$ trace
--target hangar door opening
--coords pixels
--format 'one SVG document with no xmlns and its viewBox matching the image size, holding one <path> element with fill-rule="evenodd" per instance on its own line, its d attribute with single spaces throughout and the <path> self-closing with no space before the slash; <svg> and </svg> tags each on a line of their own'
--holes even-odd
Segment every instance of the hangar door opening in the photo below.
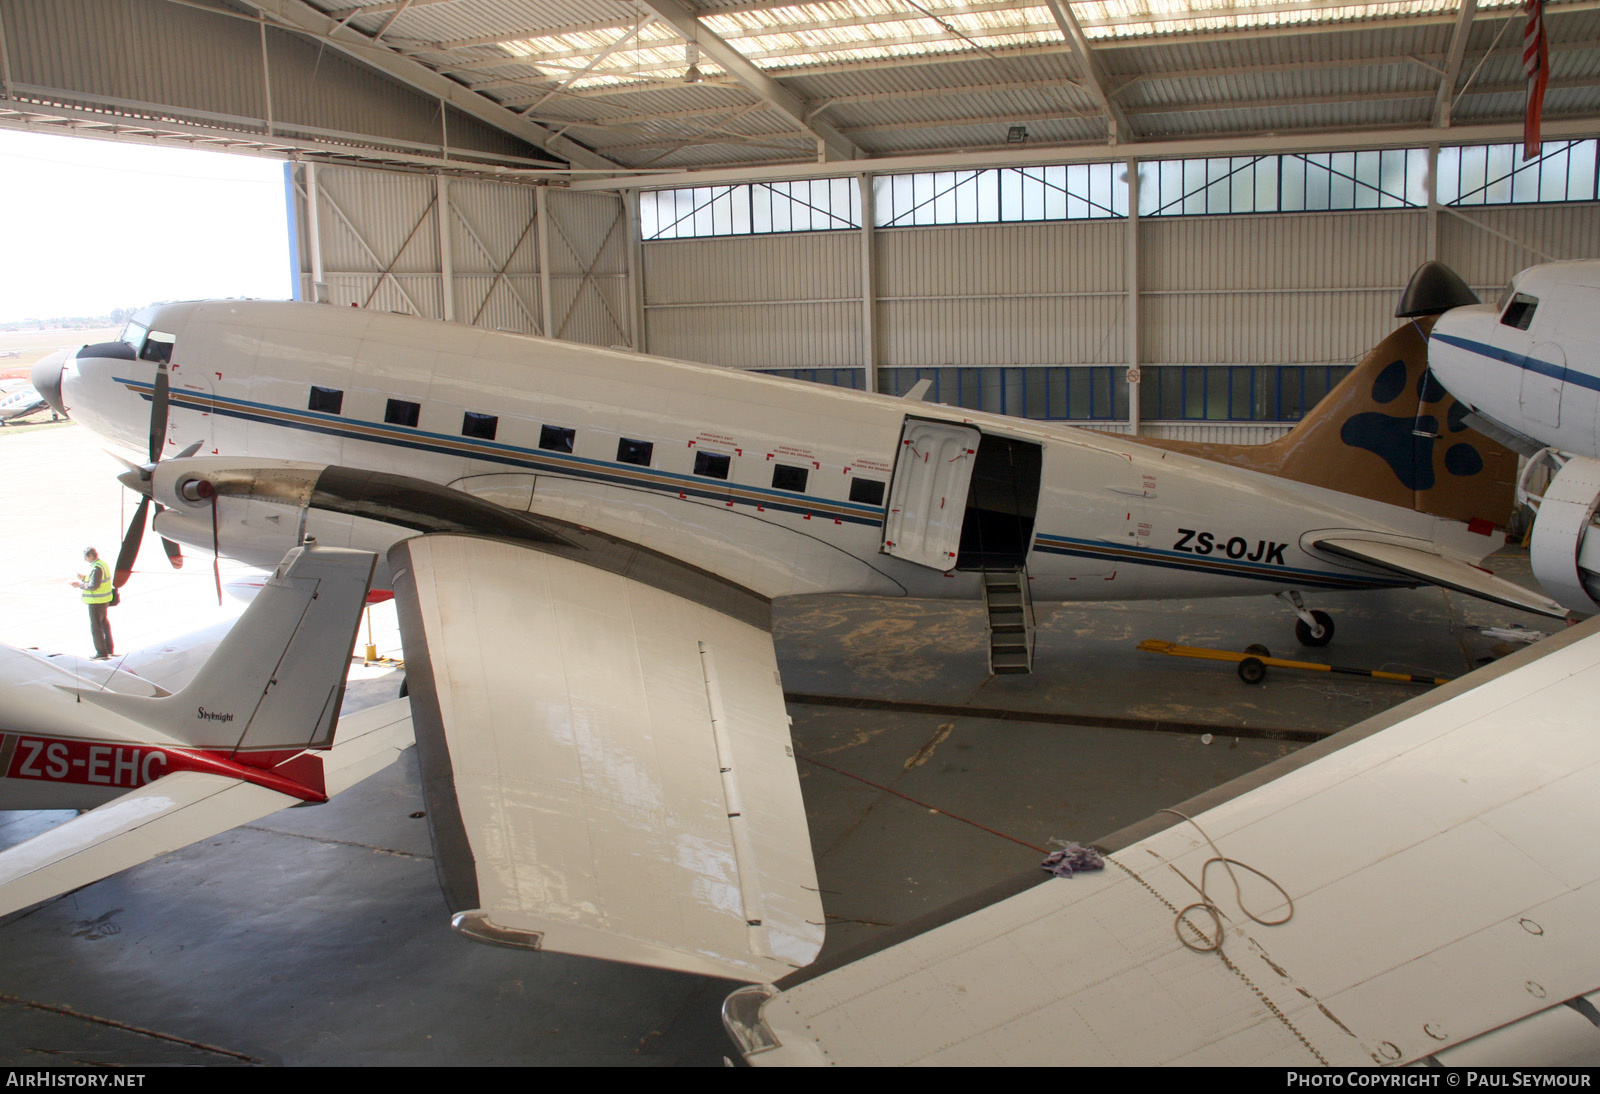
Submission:
<svg viewBox="0 0 1600 1094">
<path fill-rule="evenodd" d="M 962 424 L 907 418 L 891 485 L 882 551 L 940 570 L 1014 568 L 1023 566 L 1030 543 L 1039 493 L 1042 456 L 1040 445 L 987 434 Z"/>
</svg>

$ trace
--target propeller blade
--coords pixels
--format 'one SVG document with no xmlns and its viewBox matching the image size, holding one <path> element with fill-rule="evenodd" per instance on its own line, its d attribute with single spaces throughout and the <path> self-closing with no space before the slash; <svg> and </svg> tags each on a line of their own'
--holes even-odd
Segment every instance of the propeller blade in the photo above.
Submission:
<svg viewBox="0 0 1600 1094">
<path fill-rule="evenodd" d="M 197 440 L 186 447 L 174 455 L 171 459 L 184 459 L 192 456 L 196 454 L 204 444 L 204 440 Z"/>
<path fill-rule="evenodd" d="M 220 577 L 220 542 L 218 520 L 218 498 L 214 492 L 211 496 L 211 502 L 213 521 L 213 566 L 219 607 L 222 606 L 222 585 Z"/>
<path fill-rule="evenodd" d="M 183 568 L 184 560 L 180 544 L 163 536 L 160 540 L 164 551 L 172 568 L 179 569 Z M 165 510 L 165 506 L 155 503 L 155 514 L 157 518 Z"/>
<path fill-rule="evenodd" d="M 153 391 L 149 440 L 149 458 L 152 463 L 159 461 L 167 430 L 169 381 L 168 367 L 166 362 L 159 362 L 157 369 Z"/>
<path fill-rule="evenodd" d="M 119 588 L 127 581 L 130 576 L 141 545 L 148 511 L 151 502 L 149 497 L 143 497 L 139 503 L 133 518 L 129 525 L 120 549 L 114 569 L 113 586 Z"/>
</svg>

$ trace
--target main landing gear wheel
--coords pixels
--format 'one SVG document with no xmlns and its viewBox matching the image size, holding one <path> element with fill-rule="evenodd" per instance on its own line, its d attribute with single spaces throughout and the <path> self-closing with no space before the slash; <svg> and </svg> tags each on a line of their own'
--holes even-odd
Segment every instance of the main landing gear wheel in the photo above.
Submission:
<svg viewBox="0 0 1600 1094">
<path fill-rule="evenodd" d="M 1301 645 L 1308 647 L 1320 647 L 1328 645 L 1334 634 L 1334 622 L 1327 613 L 1319 610 L 1312 610 L 1311 614 L 1316 623 L 1314 628 L 1302 620 L 1297 620 L 1295 627 L 1296 636 Z"/>
<path fill-rule="evenodd" d="M 1242 681 L 1248 684 L 1259 684 L 1263 681 L 1266 674 L 1266 667 L 1262 661 L 1256 657 L 1252 656 L 1244 659 L 1238 663 L 1237 674 Z"/>
</svg>

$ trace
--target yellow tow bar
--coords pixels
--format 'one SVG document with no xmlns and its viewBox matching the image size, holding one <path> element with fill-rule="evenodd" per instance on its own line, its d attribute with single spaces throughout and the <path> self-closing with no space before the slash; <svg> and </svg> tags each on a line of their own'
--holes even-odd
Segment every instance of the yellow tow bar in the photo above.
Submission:
<svg viewBox="0 0 1600 1094">
<path fill-rule="evenodd" d="M 1236 663 L 1238 676 L 1246 683 L 1255 684 L 1262 682 L 1269 667 L 1362 676 L 1371 678 L 1433 686 L 1449 682 L 1454 677 L 1434 677 L 1305 662 L 1272 657 L 1266 647 L 1252 644 L 1242 652 L 1181 645 L 1159 640 L 1145 640 L 1139 644 L 1138 650 L 1177 656 Z"/>
</svg>

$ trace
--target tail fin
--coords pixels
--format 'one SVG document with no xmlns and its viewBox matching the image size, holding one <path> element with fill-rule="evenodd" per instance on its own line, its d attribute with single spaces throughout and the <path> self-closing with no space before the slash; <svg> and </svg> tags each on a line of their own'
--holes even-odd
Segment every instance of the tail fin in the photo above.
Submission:
<svg viewBox="0 0 1600 1094">
<path fill-rule="evenodd" d="M 1142 443 L 1455 520 L 1505 524 L 1512 513 L 1517 454 L 1464 424 L 1467 411 L 1427 371 L 1427 334 L 1433 319 L 1407 322 L 1388 336 L 1287 435 L 1265 445 L 1227 445 L 1133 437 Z"/>
<path fill-rule="evenodd" d="M 377 556 L 370 552 L 309 546 L 292 549 L 191 683 L 172 696 L 151 698 L 106 692 L 84 692 L 81 698 L 147 725 L 190 747 L 227 751 L 243 763 L 272 762 L 286 751 L 329 747 L 336 728 L 350 656 Z"/>
</svg>

